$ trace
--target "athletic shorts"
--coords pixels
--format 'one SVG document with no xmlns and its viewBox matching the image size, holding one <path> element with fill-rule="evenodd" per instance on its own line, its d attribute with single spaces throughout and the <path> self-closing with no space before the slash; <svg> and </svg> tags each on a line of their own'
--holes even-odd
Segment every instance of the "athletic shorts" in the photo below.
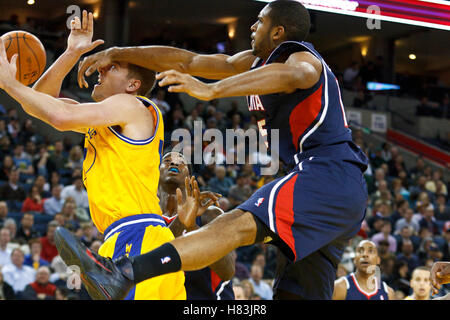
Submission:
<svg viewBox="0 0 450 320">
<path fill-rule="evenodd" d="M 105 230 L 105 240 L 99 250 L 99 254 L 104 257 L 108 257 L 114 259 L 124 255 L 131 256 L 135 256 L 146 253 L 174 239 L 172 232 L 166 225 L 165 221 L 160 215 L 152 214 L 138 214 L 140 215 L 129 216 L 116 221 Z M 186 293 L 184 285 L 185 280 L 184 271 L 177 272 L 159 276 L 141 282 L 131 289 L 125 300 L 186 300 Z"/>
<path fill-rule="evenodd" d="M 326 292 L 316 297 L 326 299 L 331 297 L 335 275 L 329 273 L 335 271 L 340 260 L 347 241 L 358 232 L 365 215 L 367 196 L 367 189 L 361 169 L 356 165 L 345 161 L 328 157 L 311 157 L 300 162 L 288 175 L 277 179 L 260 188 L 245 202 L 236 208 L 251 212 L 271 230 L 276 235 L 272 241 L 284 254 L 288 258 L 284 268 L 302 265 L 314 266 L 323 265 L 322 272 L 312 271 L 315 276 L 299 279 L 295 276 L 295 272 L 290 272 L 298 283 L 294 284 L 288 283 L 283 286 L 290 292 L 312 298 L 308 293 L 306 282 L 323 283 Z M 280 289 L 284 279 L 277 279 L 276 284 Z M 286 270 L 282 270 L 278 273 L 281 277 L 285 277 Z M 304 260 L 311 255 L 308 261 Z M 264 242 L 270 242 L 271 238 Z"/>
</svg>

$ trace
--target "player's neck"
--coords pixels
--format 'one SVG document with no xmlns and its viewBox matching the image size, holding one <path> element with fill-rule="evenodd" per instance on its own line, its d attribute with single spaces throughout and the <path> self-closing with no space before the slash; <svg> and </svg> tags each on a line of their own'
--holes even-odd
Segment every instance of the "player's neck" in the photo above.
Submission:
<svg viewBox="0 0 450 320">
<path fill-rule="evenodd" d="M 364 290 L 368 292 L 373 290 L 368 288 L 367 284 L 369 279 L 372 275 L 373 274 L 368 274 L 359 270 L 357 270 L 354 274 L 359 286 Z"/>
<path fill-rule="evenodd" d="M 160 203 L 162 210 L 164 214 L 170 217 L 176 214 L 177 214 L 177 204 L 176 191 L 177 185 L 173 185 L 176 187 L 172 188 L 161 188 L 165 190 L 161 190 L 160 195 Z M 183 193 L 184 195 L 184 188 L 181 188 Z"/>
</svg>

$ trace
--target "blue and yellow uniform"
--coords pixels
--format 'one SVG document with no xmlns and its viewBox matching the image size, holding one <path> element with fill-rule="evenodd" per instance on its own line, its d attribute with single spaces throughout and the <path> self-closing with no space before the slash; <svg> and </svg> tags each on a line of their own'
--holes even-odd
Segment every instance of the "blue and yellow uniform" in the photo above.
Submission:
<svg viewBox="0 0 450 320">
<path fill-rule="evenodd" d="M 164 131 L 162 115 L 155 103 L 145 97 L 137 96 L 153 115 L 154 121 L 154 133 L 150 138 L 143 140 L 136 140 L 128 138 L 120 133 L 113 127 L 107 127 L 89 128 L 85 138 L 86 157 L 83 166 L 83 180 L 88 193 L 91 217 L 98 230 L 105 235 L 105 240 L 99 250 L 100 256 L 115 258 L 123 255 L 134 256 L 148 252 L 175 238 L 162 217 L 162 213 L 157 193 L 160 172 L 159 169 L 164 140 Z M 186 299 L 186 294 L 184 286 L 184 273 L 180 271 L 150 279 L 140 283 L 130 291 L 126 299 L 144 300 L 153 299 L 171 300 L 176 299 Z"/>
</svg>

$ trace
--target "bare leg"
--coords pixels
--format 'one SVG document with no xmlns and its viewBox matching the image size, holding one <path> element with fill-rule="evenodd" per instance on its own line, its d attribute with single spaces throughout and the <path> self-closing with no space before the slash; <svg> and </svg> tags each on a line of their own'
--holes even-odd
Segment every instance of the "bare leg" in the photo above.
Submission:
<svg viewBox="0 0 450 320">
<path fill-rule="evenodd" d="M 181 269 L 185 271 L 199 270 L 210 265 L 220 259 L 233 250 L 239 247 L 253 244 L 255 241 L 257 230 L 256 224 L 252 214 L 238 209 L 236 209 L 219 216 L 208 224 L 197 230 L 177 238 L 170 242 L 175 248 L 180 256 L 182 265 Z"/>
</svg>

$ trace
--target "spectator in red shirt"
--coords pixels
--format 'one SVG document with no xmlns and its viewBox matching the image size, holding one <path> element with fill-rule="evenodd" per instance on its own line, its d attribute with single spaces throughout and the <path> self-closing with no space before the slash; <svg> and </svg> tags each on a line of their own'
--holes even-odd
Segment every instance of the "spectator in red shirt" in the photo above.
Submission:
<svg viewBox="0 0 450 320">
<path fill-rule="evenodd" d="M 54 299 L 55 297 L 56 286 L 49 282 L 50 276 L 50 269 L 46 266 L 41 266 L 37 271 L 35 281 L 29 284 L 25 289 L 22 295 L 23 299 L 28 300 L 45 300 Z"/>
<path fill-rule="evenodd" d="M 29 195 L 28 196 L 24 201 L 22 207 L 22 212 L 36 212 L 43 213 L 44 211 L 43 201 L 40 194 L 39 190 L 37 186 L 33 186 L 30 191 Z"/>
<path fill-rule="evenodd" d="M 58 223 L 55 221 L 50 221 L 47 228 L 47 232 L 46 236 L 40 238 L 41 243 L 42 245 L 41 258 L 45 260 L 50 263 L 52 262 L 53 258 L 59 254 L 54 241 L 54 234 L 55 230 L 58 226 Z"/>
</svg>

